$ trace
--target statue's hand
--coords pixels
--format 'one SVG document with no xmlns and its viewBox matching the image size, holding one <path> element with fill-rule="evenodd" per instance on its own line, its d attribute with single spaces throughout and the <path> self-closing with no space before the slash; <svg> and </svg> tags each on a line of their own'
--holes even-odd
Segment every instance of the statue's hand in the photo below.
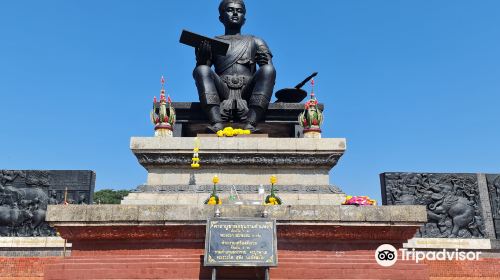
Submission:
<svg viewBox="0 0 500 280">
<path fill-rule="evenodd" d="M 211 46 L 210 42 L 206 41 L 202 41 L 199 47 L 195 49 L 195 53 L 198 66 L 199 65 L 209 65 L 212 58 Z"/>
<path fill-rule="evenodd" d="M 270 64 L 269 63 L 269 58 L 267 54 L 265 53 L 257 52 L 255 60 L 256 60 L 256 62 L 259 66 L 264 65 Z"/>
</svg>

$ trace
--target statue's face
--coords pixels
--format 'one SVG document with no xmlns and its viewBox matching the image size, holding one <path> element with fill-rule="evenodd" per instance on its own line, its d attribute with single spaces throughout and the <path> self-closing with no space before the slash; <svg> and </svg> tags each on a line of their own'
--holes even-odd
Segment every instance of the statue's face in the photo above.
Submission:
<svg viewBox="0 0 500 280">
<path fill-rule="evenodd" d="M 245 10 L 241 4 L 229 2 L 224 8 L 224 12 L 220 15 L 219 20 L 226 26 L 230 26 L 228 27 L 235 26 L 241 26 L 244 24 L 245 20 Z"/>
</svg>

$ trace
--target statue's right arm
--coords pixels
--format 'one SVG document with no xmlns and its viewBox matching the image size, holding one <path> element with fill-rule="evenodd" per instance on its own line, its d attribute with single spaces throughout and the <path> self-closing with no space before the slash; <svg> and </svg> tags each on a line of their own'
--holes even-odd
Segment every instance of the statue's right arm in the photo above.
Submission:
<svg viewBox="0 0 500 280">
<path fill-rule="evenodd" d="M 204 65 L 206 65 L 210 67 L 212 64 L 211 60 L 212 60 L 211 44 L 207 41 L 202 41 L 199 47 L 195 49 L 196 60 L 197 62 L 197 66 Z"/>
</svg>

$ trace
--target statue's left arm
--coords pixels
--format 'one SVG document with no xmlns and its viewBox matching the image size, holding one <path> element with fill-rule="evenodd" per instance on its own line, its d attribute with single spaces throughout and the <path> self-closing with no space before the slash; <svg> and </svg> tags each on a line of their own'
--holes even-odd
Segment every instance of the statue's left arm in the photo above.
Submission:
<svg viewBox="0 0 500 280">
<path fill-rule="evenodd" d="M 265 41 L 257 37 L 254 37 L 255 42 L 257 47 L 257 50 L 255 60 L 259 66 L 259 67 L 265 65 L 269 64 L 272 65 L 272 58 L 273 56 L 269 48 L 265 42 Z"/>
</svg>

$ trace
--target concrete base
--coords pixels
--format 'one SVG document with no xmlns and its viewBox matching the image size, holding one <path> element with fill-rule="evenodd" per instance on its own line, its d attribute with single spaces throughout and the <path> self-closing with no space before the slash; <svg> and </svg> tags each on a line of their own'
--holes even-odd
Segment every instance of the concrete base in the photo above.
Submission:
<svg viewBox="0 0 500 280">
<path fill-rule="evenodd" d="M 0 237 L 0 248 L 64 248 L 64 239 L 57 237 Z M 66 247 L 71 247 L 71 244 L 66 244 Z"/>
<path fill-rule="evenodd" d="M 232 218 L 261 217 L 264 210 L 268 212 L 269 218 L 277 220 L 278 266 L 270 269 L 271 279 L 366 279 L 368 275 L 370 279 L 429 279 L 428 265 L 400 260 L 391 268 L 379 266 L 374 259 L 375 248 L 384 243 L 389 243 L 400 249 L 403 242 L 415 234 L 416 230 L 427 220 L 425 207 L 413 206 L 369 206 L 365 207 L 345 206 L 298 205 L 294 206 L 232 206 L 228 205 L 208 206 L 181 205 L 177 206 L 145 206 L 101 205 L 87 206 L 71 205 L 67 206 L 49 206 L 46 219 L 66 238 L 73 242 L 73 256 L 47 266 L 44 279 L 210 279 L 210 268 L 204 267 L 202 259 L 204 244 L 206 219 L 214 216 L 216 208 L 220 211 L 222 217 Z M 218 268 L 217 279 L 263 279 L 263 268 L 233 268 Z"/>
<path fill-rule="evenodd" d="M 404 248 L 413 249 L 450 249 L 473 250 L 489 250 L 494 249 L 492 243 L 490 239 L 471 239 L 449 238 L 413 238 L 407 241 L 409 242 L 403 244 Z"/>
<path fill-rule="evenodd" d="M 205 205 L 49 205 L 46 220 L 60 232 L 62 237 L 68 239 L 78 239 L 86 237 L 75 237 L 76 232 L 71 230 L 83 227 L 94 227 L 130 226 L 139 227 L 144 226 L 147 233 L 147 226 L 192 225 L 205 225 L 207 218 L 213 217 L 218 209 L 221 217 L 236 218 L 261 217 L 266 210 L 269 218 L 276 219 L 279 225 L 325 225 L 353 227 L 387 227 L 388 232 L 395 229 L 395 233 L 406 235 L 405 229 L 411 233 L 405 241 L 413 235 L 422 223 L 427 222 L 427 214 L 424 206 L 363 206 L 343 205 L 339 206 L 329 205 L 275 205 L 271 206 Z M 381 231 L 381 238 L 389 238 Z M 95 232 L 95 234 L 105 235 L 105 232 Z M 130 232 L 131 236 L 138 232 Z M 158 234 L 153 232 L 147 234 Z M 330 234 L 338 234 L 334 232 Z M 367 236 L 371 236 L 369 232 Z"/>
<path fill-rule="evenodd" d="M 72 244 L 66 242 L 60 237 L 0 237 L 0 257 L 52 257 L 63 256 L 64 254 L 69 255 L 71 251 Z"/>
<path fill-rule="evenodd" d="M 491 243 L 492 249 L 496 250 L 500 250 L 500 240 L 498 239 L 489 240 L 491 241 Z"/>
</svg>

